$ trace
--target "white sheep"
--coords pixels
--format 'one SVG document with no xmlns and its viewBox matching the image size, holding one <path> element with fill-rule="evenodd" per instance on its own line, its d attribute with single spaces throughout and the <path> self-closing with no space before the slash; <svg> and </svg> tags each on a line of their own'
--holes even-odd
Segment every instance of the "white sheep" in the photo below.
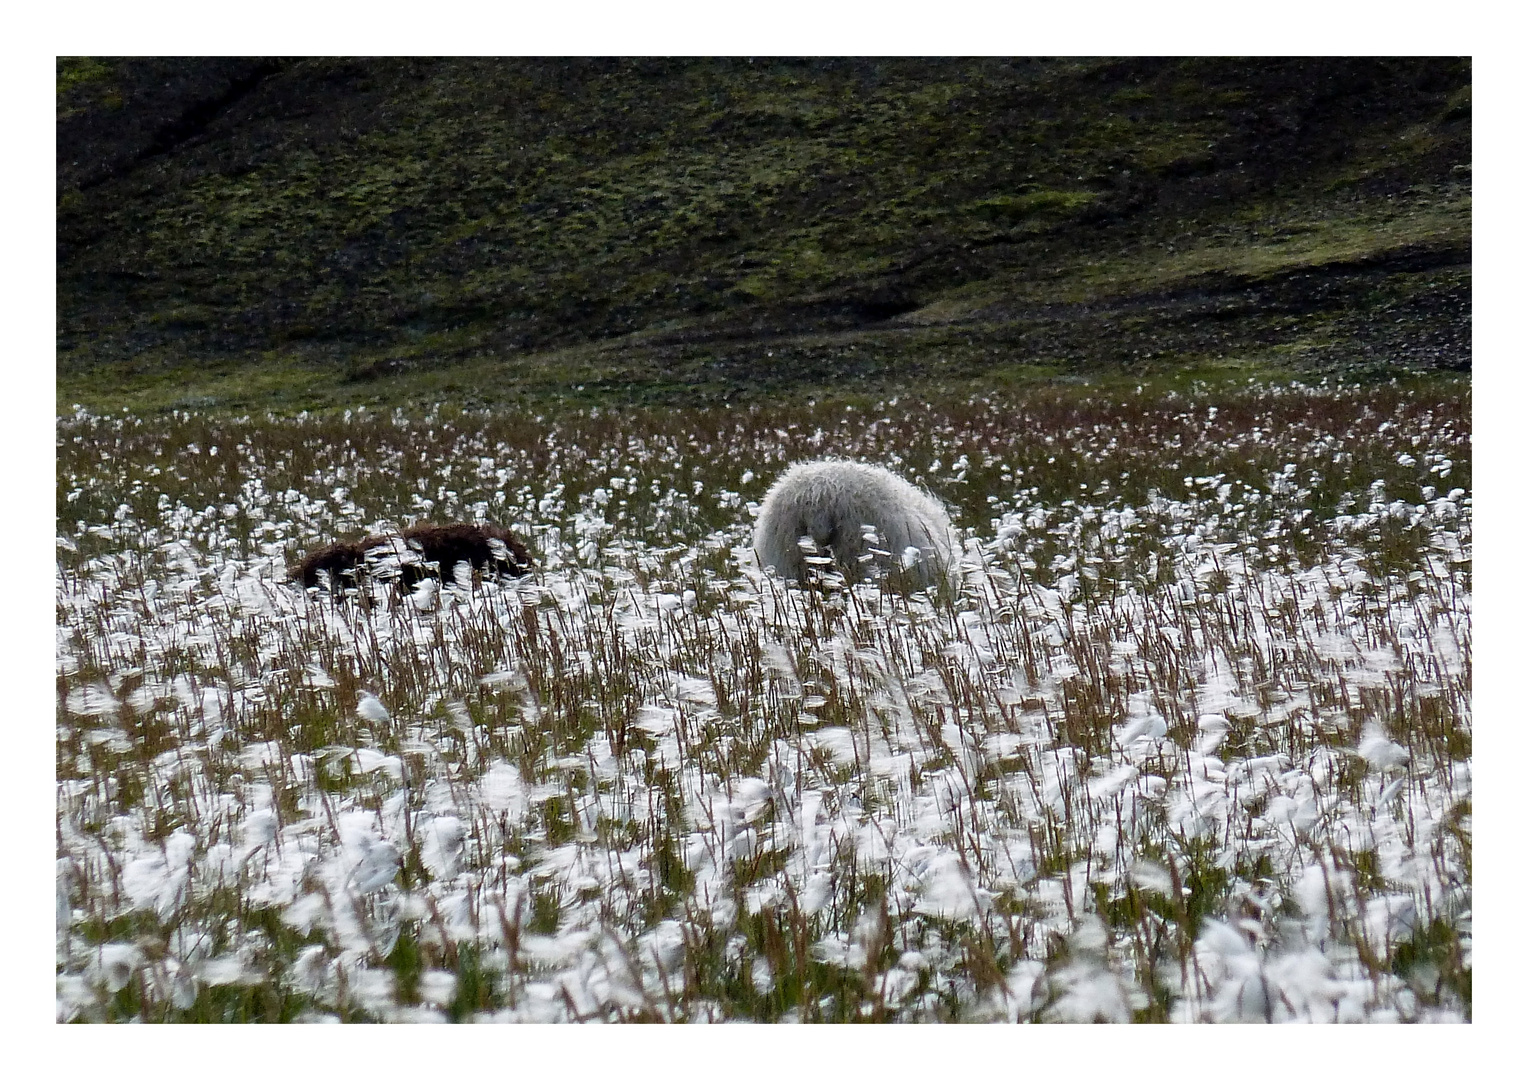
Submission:
<svg viewBox="0 0 1528 1080">
<path fill-rule="evenodd" d="M 761 568 L 773 567 L 780 577 L 804 581 L 812 544 L 850 581 L 860 578 L 870 563 L 883 567 L 896 563 L 906 568 L 920 584 L 929 585 L 942 578 L 953 581 L 959 569 L 960 543 L 946 512 L 937 500 L 883 467 L 842 460 L 821 460 L 794 464 L 778 479 L 765 496 L 754 532 L 753 546 Z"/>
</svg>

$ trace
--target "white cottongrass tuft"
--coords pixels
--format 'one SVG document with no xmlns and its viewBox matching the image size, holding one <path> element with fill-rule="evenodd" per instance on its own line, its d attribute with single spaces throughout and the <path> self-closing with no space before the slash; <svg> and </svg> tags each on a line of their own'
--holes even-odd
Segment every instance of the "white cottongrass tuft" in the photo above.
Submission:
<svg viewBox="0 0 1528 1080">
<path fill-rule="evenodd" d="M 1410 755 L 1409 751 L 1389 739 L 1377 725 L 1371 724 L 1365 728 L 1357 753 L 1369 764 L 1383 770 L 1404 766 L 1409 761 Z"/>
<path fill-rule="evenodd" d="M 353 880 L 356 890 L 363 894 L 373 892 L 392 882 L 398 872 L 401 860 L 399 851 L 391 841 L 383 840 L 369 845 L 354 871 Z"/>
<path fill-rule="evenodd" d="M 388 723 L 391 718 L 389 712 L 378 697 L 374 694 L 366 691 L 361 691 L 357 705 L 357 713 L 363 719 L 377 723 Z"/>
</svg>

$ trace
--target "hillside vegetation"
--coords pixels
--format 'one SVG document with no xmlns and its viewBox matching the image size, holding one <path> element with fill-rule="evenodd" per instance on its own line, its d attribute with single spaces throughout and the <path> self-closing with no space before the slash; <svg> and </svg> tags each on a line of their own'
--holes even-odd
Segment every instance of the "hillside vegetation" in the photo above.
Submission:
<svg viewBox="0 0 1528 1080">
<path fill-rule="evenodd" d="M 824 60 L 144 59 L 58 61 L 58 383 L 60 407 L 312 406 L 453 399 L 466 403 L 568 395 L 646 401 L 939 385 L 991 385 L 1061 377 L 1284 369 L 1361 373 L 1469 367 L 1470 63 L 1460 59 Z"/>
</svg>

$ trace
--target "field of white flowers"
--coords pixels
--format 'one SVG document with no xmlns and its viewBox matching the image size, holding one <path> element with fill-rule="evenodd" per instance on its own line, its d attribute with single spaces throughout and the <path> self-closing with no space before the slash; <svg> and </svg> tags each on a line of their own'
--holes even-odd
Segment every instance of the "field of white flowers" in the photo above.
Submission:
<svg viewBox="0 0 1528 1080">
<path fill-rule="evenodd" d="M 1252 385 L 1145 392 L 1068 389 L 956 401 L 659 411 L 354 413 L 289 417 L 64 415 L 57 431 L 57 1013 L 59 1020 L 1462 1021 L 1471 1018 L 1471 518 L 1468 384 Z M 787 463 L 828 454 L 885 464 L 944 499 L 967 540 L 959 589 L 916 592 L 887 581 L 803 590 L 760 575 L 749 560 L 750 511 Z M 312 546 L 418 520 L 487 520 L 515 528 L 536 552 L 536 573 L 504 584 L 470 577 L 402 592 L 376 580 L 343 600 L 293 587 L 286 568 Z"/>
</svg>

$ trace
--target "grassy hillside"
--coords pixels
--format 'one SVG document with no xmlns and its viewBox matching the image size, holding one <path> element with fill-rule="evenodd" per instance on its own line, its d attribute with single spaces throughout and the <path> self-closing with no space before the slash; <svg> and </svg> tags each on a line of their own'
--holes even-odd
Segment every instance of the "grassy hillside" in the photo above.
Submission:
<svg viewBox="0 0 1528 1080">
<path fill-rule="evenodd" d="M 58 67 L 58 384 L 60 405 L 315 405 L 424 399 L 494 400 L 578 393 L 612 399 L 716 398 L 852 387 L 1009 382 L 1063 376 L 1285 367 L 1358 372 L 1469 367 L 1470 66 L 1451 59 L 1061 60 L 60 60 Z"/>
</svg>

